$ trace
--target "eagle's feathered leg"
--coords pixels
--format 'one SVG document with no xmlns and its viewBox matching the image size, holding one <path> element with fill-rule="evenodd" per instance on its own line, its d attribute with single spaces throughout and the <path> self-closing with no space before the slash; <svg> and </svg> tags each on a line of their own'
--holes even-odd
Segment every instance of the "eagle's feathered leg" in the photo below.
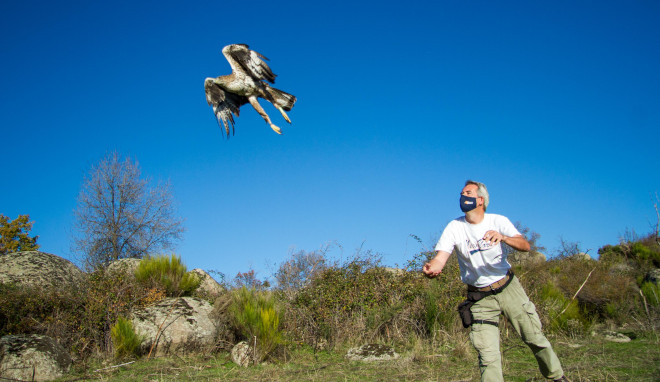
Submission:
<svg viewBox="0 0 660 382">
<path fill-rule="evenodd" d="M 296 101 L 296 97 L 290 94 L 280 90 L 272 87 L 267 84 L 264 84 L 264 91 L 262 97 L 272 103 L 280 112 L 284 118 L 288 123 L 292 123 L 290 119 L 284 110 L 291 110 L 291 109 Z"/>
<path fill-rule="evenodd" d="M 264 110 L 260 105 L 258 102 L 257 97 L 253 96 L 249 96 L 248 100 L 255 110 L 261 115 L 264 120 L 268 123 L 272 130 L 281 135 L 282 134 L 281 129 L 272 123 L 269 117 Z"/>
<path fill-rule="evenodd" d="M 288 116 L 285 112 L 283 108 L 278 105 L 277 108 L 280 112 L 286 121 L 291 124 L 291 121 Z"/>
</svg>

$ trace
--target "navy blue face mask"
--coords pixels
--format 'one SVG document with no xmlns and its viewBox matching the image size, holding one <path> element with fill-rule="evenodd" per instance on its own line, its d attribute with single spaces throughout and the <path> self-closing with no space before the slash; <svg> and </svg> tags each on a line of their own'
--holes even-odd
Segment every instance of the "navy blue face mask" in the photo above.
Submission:
<svg viewBox="0 0 660 382">
<path fill-rule="evenodd" d="M 461 210 L 465 213 L 471 211 L 477 207 L 477 198 L 473 197 L 469 197 L 464 195 L 461 195 L 460 200 L 460 206 Z"/>
</svg>

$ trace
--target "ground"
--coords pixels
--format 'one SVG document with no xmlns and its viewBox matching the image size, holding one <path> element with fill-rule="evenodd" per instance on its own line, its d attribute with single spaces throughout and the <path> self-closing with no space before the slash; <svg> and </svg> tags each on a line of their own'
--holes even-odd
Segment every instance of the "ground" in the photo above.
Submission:
<svg viewBox="0 0 660 382">
<path fill-rule="evenodd" d="M 290 346 L 290 350 L 282 354 L 279 360 L 247 368 L 241 368 L 233 364 L 226 353 L 198 357 L 143 359 L 131 364 L 93 372 L 113 364 L 99 365 L 73 374 L 63 380 L 81 378 L 108 381 L 180 381 L 184 380 L 205 381 L 448 381 L 479 381 L 476 354 L 467 341 L 459 344 L 440 346 L 434 349 L 426 345 L 417 345 L 410 349 L 396 349 L 401 355 L 400 359 L 388 362 L 364 363 L 345 360 L 345 350 L 324 351 L 316 352 L 305 346 Z M 660 381 L 660 348 L 656 333 L 649 333 L 628 343 L 615 343 L 592 337 L 576 338 L 550 338 L 568 376 L 575 382 L 600 381 Z M 519 339 L 512 338 L 504 341 L 502 345 L 505 375 L 505 380 L 515 382 L 544 381 L 538 370 L 533 356 Z"/>
</svg>

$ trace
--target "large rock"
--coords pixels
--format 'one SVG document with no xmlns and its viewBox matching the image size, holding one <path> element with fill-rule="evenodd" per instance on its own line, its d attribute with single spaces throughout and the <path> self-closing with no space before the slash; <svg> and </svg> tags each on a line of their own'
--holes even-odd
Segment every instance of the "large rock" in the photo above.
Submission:
<svg viewBox="0 0 660 382">
<path fill-rule="evenodd" d="M 55 255 L 37 251 L 26 251 L 11 253 L 6 255 L 0 256 L 0 282 L 5 283 L 13 283 L 24 286 L 48 288 L 54 287 L 58 289 L 75 286 L 83 277 L 83 273 L 79 268 L 69 261 L 60 257 Z"/>
<path fill-rule="evenodd" d="M 106 272 L 121 272 L 129 275 L 134 276 L 136 270 L 142 259 L 132 258 L 125 258 L 123 259 L 115 260 L 108 264 L 106 268 Z"/>
<path fill-rule="evenodd" d="M 575 254 L 570 257 L 572 259 L 580 261 L 592 261 L 594 260 L 590 255 L 586 253 L 581 252 L 576 254 Z"/>
<path fill-rule="evenodd" d="M 538 264 L 546 262 L 546 257 L 543 253 L 539 252 L 526 252 L 514 251 L 507 256 L 507 260 L 512 266 L 516 265 L 525 266 Z"/>
<path fill-rule="evenodd" d="M 9 379 L 25 381 L 48 381 L 62 377 L 69 369 L 72 363 L 70 356 L 61 345 L 51 338 L 43 335 L 11 335 L 0 338 L 0 373 L 1 379 Z"/>
<path fill-rule="evenodd" d="M 204 270 L 197 268 L 190 271 L 197 275 L 201 282 L 199 287 L 196 291 L 196 293 L 206 297 L 216 298 L 224 292 L 224 288 Z"/>
<path fill-rule="evenodd" d="M 180 298 L 167 298 L 151 306 L 137 310 L 132 313 L 132 322 L 137 334 L 145 336 L 143 344 L 143 352 L 148 353 L 155 342 L 156 344 L 151 355 L 186 354 L 209 351 L 214 347 L 217 335 L 217 329 L 215 323 L 209 316 L 213 309 L 210 303 L 201 299 L 192 297 L 182 297 Z"/>
</svg>

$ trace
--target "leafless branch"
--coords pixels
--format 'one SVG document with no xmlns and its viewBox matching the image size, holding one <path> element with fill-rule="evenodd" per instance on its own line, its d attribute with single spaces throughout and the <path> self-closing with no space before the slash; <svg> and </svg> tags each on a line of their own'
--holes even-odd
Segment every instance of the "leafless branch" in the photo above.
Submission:
<svg viewBox="0 0 660 382">
<path fill-rule="evenodd" d="M 571 304 L 581 290 L 584 286 L 591 275 L 596 268 L 595 266 L 589 273 L 580 287 L 573 296 L 569 302 L 564 309 L 560 312 L 559 316 L 561 316 Z"/>
<path fill-rule="evenodd" d="M 106 370 L 120 367 L 128 365 L 136 362 L 137 361 L 132 361 L 130 362 L 129 362 L 117 365 L 111 366 L 104 368 L 95 370 L 94 372 L 98 372 Z"/>
</svg>

